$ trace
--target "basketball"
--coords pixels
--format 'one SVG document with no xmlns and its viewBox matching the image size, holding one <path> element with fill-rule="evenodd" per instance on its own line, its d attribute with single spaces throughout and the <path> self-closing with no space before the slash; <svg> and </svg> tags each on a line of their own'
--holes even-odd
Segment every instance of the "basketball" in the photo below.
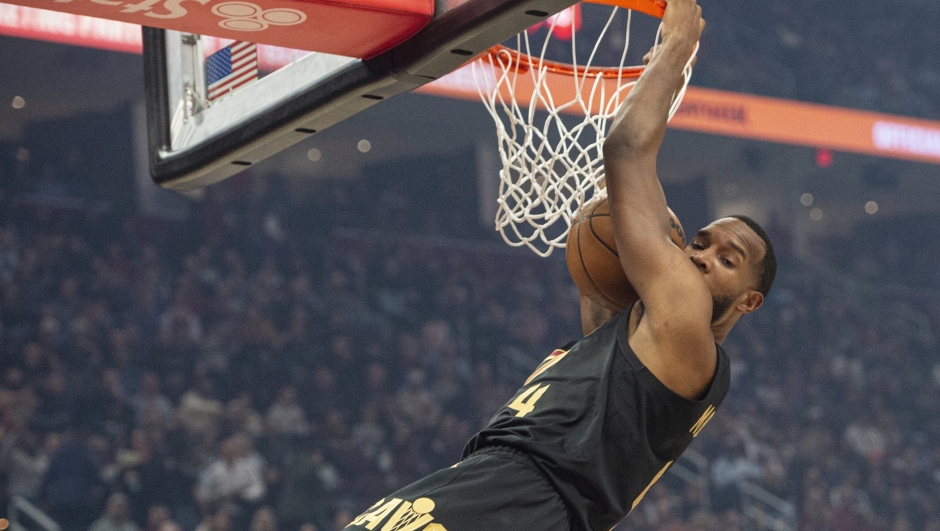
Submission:
<svg viewBox="0 0 940 531">
<path fill-rule="evenodd" d="M 606 197 L 601 200 L 593 201 L 582 208 L 570 227 L 566 247 L 566 260 L 569 271 L 580 292 L 597 304 L 609 309 L 618 311 L 637 301 L 638 295 L 630 284 L 619 259 L 612 227 L 609 204 Z M 685 237 L 680 223 L 673 211 L 668 209 L 672 219 L 671 240 L 681 248 L 685 248 Z"/>
</svg>

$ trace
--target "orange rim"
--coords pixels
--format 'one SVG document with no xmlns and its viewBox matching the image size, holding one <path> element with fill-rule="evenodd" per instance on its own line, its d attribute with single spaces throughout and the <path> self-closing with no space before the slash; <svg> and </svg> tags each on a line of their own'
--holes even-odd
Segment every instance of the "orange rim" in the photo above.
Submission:
<svg viewBox="0 0 940 531">
<path fill-rule="evenodd" d="M 600 76 L 605 79 L 620 79 L 625 80 L 638 79 L 644 70 L 644 66 L 625 67 L 621 68 L 615 67 L 575 67 L 571 64 L 546 60 L 542 60 L 501 45 L 494 45 L 482 55 L 492 62 L 500 62 L 497 57 L 503 53 L 508 55 L 509 63 L 503 66 L 518 73 L 526 72 L 531 68 L 544 69 L 551 73 L 582 77 L 588 75 L 592 77 Z M 583 0 L 584 2 L 614 6 L 636 11 L 659 18 L 663 16 L 666 5 L 665 0 Z"/>
<path fill-rule="evenodd" d="M 499 64 L 507 70 L 512 70 L 518 73 L 524 73 L 533 68 L 537 71 L 544 69 L 551 73 L 570 76 L 587 77 L 599 77 L 606 79 L 634 80 L 639 78 L 644 70 L 644 66 L 622 67 L 575 67 L 571 64 L 547 60 L 541 60 L 508 47 L 501 45 L 495 45 L 482 54 L 484 58 L 492 63 Z"/>
<path fill-rule="evenodd" d="M 662 19 L 665 9 L 667 3 L 663 0 L 582 0 L 589 3 L 603 4 L 615 6 L 636 11 Z"/>
</svg>

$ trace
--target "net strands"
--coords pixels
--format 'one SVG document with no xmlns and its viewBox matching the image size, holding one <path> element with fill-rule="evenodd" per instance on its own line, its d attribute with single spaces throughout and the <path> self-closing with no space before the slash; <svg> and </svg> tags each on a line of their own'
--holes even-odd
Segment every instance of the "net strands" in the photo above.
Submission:
<svg viewBox="0 0 940 531">
<path fill-rule="evenodd" d="M 509 245 L 529 248 L 539 256 L 548 257 L 555 248 L 564 248 L 568 229 L 580 206 L 588 200 L 605 194 L 602 148 L 608 129 L 620 105 L 642 72 L 643 67 L 624 67 L 629 47 L 632 11 L 627 10 L 625 36 L 618 67 L 597 67 L 592 64 L 602 42 L 614 23 L 619 8 L 614 7 L 585 64 L 577 63 L 577 31 L 571 36 L 571 64 L 545 60 L 552 31 L 537 54 L 533 54 L 528 32 L 521 32 L 516 39 L 516 49 L 495 46 L 472 66 L 481 99 L 495 122 L 502 165 L 495 228 Z M 683 84 L 674 96 L 669 118 L 678 110 L 690 77 L 697 45 L 683 73 Z M 654 41 L 659 42 L 661 27 Z"/>
</svg>

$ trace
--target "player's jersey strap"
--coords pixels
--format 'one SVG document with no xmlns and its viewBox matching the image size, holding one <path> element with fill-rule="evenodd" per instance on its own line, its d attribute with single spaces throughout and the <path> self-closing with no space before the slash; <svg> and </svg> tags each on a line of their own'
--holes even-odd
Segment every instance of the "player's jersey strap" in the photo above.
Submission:
<svg viewBox="0 0 940 531">
<path fill-rule="evenodd" d="M 543 471 L 568 505 L 573 530 L 610 529 L 634 508 L 711 419 L 727 393 L 730 381 L 729 362 L 723 351 L 717 346 L 718 366 L 711 386 L 704 400 L 692 401 L 673 393 L 648 371 L 629 347 L 626 334 L 629 313 L 627 309 L 568 349 L 555 350 L 541 363 L 518 392 L 466 446 L 465 455 L 489 446 L 508 446 L 524 450 Z"/>
</svg>

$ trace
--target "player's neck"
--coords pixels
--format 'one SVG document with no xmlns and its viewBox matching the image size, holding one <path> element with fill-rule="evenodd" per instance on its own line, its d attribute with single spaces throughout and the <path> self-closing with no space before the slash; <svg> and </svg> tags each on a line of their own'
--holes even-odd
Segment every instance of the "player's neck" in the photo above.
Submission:
<svg viewBox="0 0 940 531">
<path fill-rule="evenodd" d="M 741 314 L 730 312 L 717 321 L 711 324 L 711 330 L 716 343 L 722 344 L 730 331 L 741 317 Z"/>
</svg>

